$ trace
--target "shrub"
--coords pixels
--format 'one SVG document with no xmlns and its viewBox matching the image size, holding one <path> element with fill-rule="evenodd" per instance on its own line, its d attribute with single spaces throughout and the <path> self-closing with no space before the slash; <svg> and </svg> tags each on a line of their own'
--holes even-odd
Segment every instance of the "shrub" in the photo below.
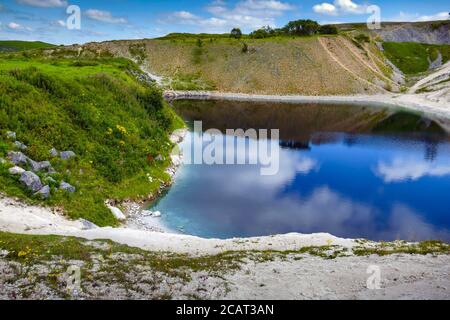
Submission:
<svg viewBox="0 0 450 320">
<path fill-rule="evenodd" d="M 241 51 L 243 53 L 248 53 L 248 45 L 245 43 L 243 43 Z"/>
<path fill-rule="evenodd" d="M 370 41 L 370 37 L 368 35 L 364 34 L 358 34 L 360 35 L 355 36 L 355 40 L 359 43 L 361 44 L 364 43 L 369 43 Z"/>
<path fill-rule="evenodd" d="M 338 30 L 336 26 L 330 25 L 323 25 L 322 27 L 321 25 L 318 31 L 320 34 L 327 35 L 334 35 L 338 34 Z"/>
<path fill-rule="evenodd" d="M 238 28 L 233 28 L 231 31 L 230 36 L 233 38 L 238 39 L 242 38 L 242 31 Z"/>
<path fill-rule="evenodd" d="M 291 21 L 283 28 L 286 34 L 298 36 L 310 36 L 317 33 L 319 29 L 319 24 L 315 21 L 311 20 L 307 19 L 309 20 L 301 20 Z"/>
</svg>

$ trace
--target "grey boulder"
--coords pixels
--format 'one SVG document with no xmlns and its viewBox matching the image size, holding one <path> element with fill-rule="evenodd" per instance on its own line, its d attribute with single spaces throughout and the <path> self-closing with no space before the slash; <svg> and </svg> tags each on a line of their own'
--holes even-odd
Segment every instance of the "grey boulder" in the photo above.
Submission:
<svg viewBox="0 0 450 320">
<path fill-rule="evenodd" d="M 13 163 L 16 165 L 24 165 L 28 163 L 28 157 L 21 152 L 17 152 L 11 151 L 12 152 L 8 152 L 8 156 L 12 163 Z"/>
<path fill-rule="evenodd" d="M 15 141 L 14 143 L 17 148 L 23 151 L 27 150 L 29 148 L 26 145 L 19 141 Z"/>
<path fill-rule="evenodd" d="M 6 134 L 9 139 L 15 140 L 16 138 L 16 133 L 11 131 L 8 131 Z"/>
<path fill-rule="evenodd" d="M 47 171 L 51 171 L 53 169 L 49 161 L 47 161 L 37 162 L 30 159 L 29 158 L 29 163 L 31 167 L 33 172 L 37 172 L 47 170 Z"/>
<path fill-rule="evenodd" d="M 82 224 L 82 229 L 85 230 L 89 230 L 99 228 L 98 226 L 91 222 L 82 218 L 81 217 L 78 221 Z"/>
<path fill-rule="evenodd" d="M 49 152 L 52 157 L 57 157 L 58 155 L 58 151 L 54 148 L 52 148 Z"/>
<path fill-rule="evenodd" d="M 60 152 L 60 155 L 61 159 L 66 160 L 70 159 L 71 158 L 75 157 L 75 153 L 72 151 L 64 151 Z"/>
<path fill-rule="evenodd" d="M 37 192 L 36 191 L 35 196 L 42 197 L 40 198 L 46 199 L 50 197 L 50 187 L 47 185 L 46 185 Z"/>
<path fill-rule="evenodd" d="M 64 181 L 63 180 L 60 184 L 60 189 L 61 189 L 70 193 L 74 193 L 76 190 L 76 188 L 68 183 Z"/>
<path fill-rule="evenodd" d="M 30 190 L 33 192 L 37 192 L 43 188 L 42 182 L 41 181 L 39 177 L 34 173 L 30 171 L 26 171 L 24 172 L 23 172 L 19 181 L 24 185 Z"/>
<path fill-rule="evenodd" d="M 20 175 L 26 171 L 23 168 L 16 166 L 9 168 L 9 170 L 8 170 L 11 175 Z"/>
</svg>

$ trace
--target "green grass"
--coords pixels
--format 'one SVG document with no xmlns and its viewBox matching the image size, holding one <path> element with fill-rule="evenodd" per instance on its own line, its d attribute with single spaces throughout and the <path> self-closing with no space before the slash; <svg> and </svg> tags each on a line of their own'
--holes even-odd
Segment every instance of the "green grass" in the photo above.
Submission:
<svg viewBox="0 0 450 320">
<path fill-rule="evenodd" d="M 25 41 L 0 41 L 0 52 L 8 52 L 21 51 L 33 49 L 38 49 L 55 47 L 55 45 L 38 41 L 33 42 Z"/>
<path fill-rule="evenodd" d="M 439 51 L 443 58 L 443 64 L 450 60 L 450 45 L 432 45 L 416 43 L 407 43 L 385 42 L 383 46 L 385 50 L 386 57 L 393 63 L 403 72 L 407 75 L 414 75 L 425 72 L 429 69 L 429 61 L 434 61 L 438 56 Z"/>
<path fill-rule="evenodd" d="M 390 243 L 380 242 L 375 247 L 358 246 L 353 248 L 353 253 L 358 256 L 365 256 L 374 254 L 376 255 L 383 256 L 395 254 L 414 254 L 418 255 L 437 254 L 450 254 L 450 245 L 445 243 L 441 241 L 425 241 L 418 243 L 412 244 L 408 244 L 405 242 Z"/>
<path fill-rule="evenodd" d="M 58 173 L 52 176 L 57 181 L 64 180 L 77 187 L 75 195 L 52 189 L 52 197 L 43 203 L 50 206 L 62 207 L 70 217 L 87 219 L 101 226 L 116 225 L 116 220 L 104 204 L 105 199 L 142 199 L 157 192 L 162 181 L 167 182 L 169 178 L 164 172 L 170 160 L 160 161 L 151 160 L 161 154 L 167 159 L 172 147 L 168 139 L 169 132 L 182 125 L 181 121 L 165 103 L 159 90 L 147 84 L 139 83 L 128 71 L 139 69 L 130 60 L 116 58 L 66 58 L 57 53 L 54 57 L 43 58 L 39 51 L 32 54 L 0 54 L 0 157 L 5 158 L 8 150 L 14 150 L 13 142 L 6 138 L 6 131 L 17 132 L 17 138 L 28 146 L 27 155 L 37 161 L 50 160 Z M 0 167 L 0 191 L 26 199 L 33 203 L 41 202 L 19 185 L 18 178 L 10 176 L 7 171 L 9 164 Z M 72 150 L 77 154 L 76 158 L 67 162 L 50 158 L 49 150 L 53 147 L 59 150 Z M 149 182 L 147 174 L 153 176 L 153 182 Z"/>
</svg>

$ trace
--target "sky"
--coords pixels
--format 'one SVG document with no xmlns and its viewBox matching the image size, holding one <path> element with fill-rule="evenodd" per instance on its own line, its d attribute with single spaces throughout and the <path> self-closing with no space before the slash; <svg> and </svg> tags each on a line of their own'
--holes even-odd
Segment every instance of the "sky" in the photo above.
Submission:
<svg viewBox="0 0 450 320">
<path fill-rule="evenodd" d="M 267 25 L 274 27 L 283 27 L 288 21 L 300 19 L 313 19 L 322 24 L 344 22 L 366 22 L 372 13 L 367 12 L 371 5 L 379 6 L 382 21 L 420 21 L 449 19 L 450 0 L 284 0 L 127 0 L 6 0 L 0 0 L 0 40 L 25 40 L 42 41 L 58 44 L 86 43 L 92 41 L 150 38 L 158 37 L 172 32 L 215 33 L 225 33 L 238 26 L 246 33 Z"/>
</svg>

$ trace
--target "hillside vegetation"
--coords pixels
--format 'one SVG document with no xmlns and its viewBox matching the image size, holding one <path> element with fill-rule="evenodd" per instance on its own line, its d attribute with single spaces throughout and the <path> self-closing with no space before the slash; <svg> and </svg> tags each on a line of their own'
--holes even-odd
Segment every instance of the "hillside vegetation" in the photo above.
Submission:
<svg viewBox="0 0 450 320">
<path fill-rule="evenodd" d="M 55 47 L 55 45 L 43 42 L 37 41 L 33 42 L 27 41 L 0 41 L 0 52 L 11 52 L 28 50 L 33 49 L 38 49 Z"/>
<path fill-rule="evenodd" d="M 221 36 L 208 38 L 205 34 L 199 38 L 177 34 L 162 39 L 127 41 L 117 41 L 86 44 L 83 48 L 96 51 L 109 51 L 115 55 L 132 59 L 153 74 L 163 77 L 164 89 L 183 90 L 216 90 L 226 92 L 277 94 L 336 95 L 364 93 L 368 94 L 400 90 L 399 84 L 391 80 L 392 70 L 387 64 L 383 55 L 374 43 L 359 42 L 349 37 L 336 35 L 300 37 L 273 37 L 261 39 L 232 39 Z"/>
<path fill-rule="evenodd" d="M 38 173 L 42 181 L 51 186 L 51 196 L 44 202 L 49 205 L 62 208 L 71 218 L 85 218 L 101 226 L 116 224 L 116 220 L 104 204 L 105 199 L 142 199 L 157 191 L 162 183 L 167 182 L 169 176 L 163 172 L 170 162 L 166 159 L 171 147 L 167 133 L 183 124 L 164 103 L 160 91 L 146 82 L 138 82 L 133 75 L 140 72 L 136 65 L 129 60 L 111 57 L 107 55 L 99 56 L 91 52 L 78 58 L 78 53 L 63 49 L 0 55 L 0 159 L 0 190 L 8 194 L 28 199 L 33 202 L 44 201 L 36 197 L 19 183 L 19 176 L 11 175 L 7 170 L 13 165 L 7 161 L 9 151 L 22 151 L 34 161 L 49 161 L 56 172 Z M 52 147 L 59 151 L 68 150 L 73 151 L 77 157 L 65 161 L 49 154 Z M 57 187 L 62 180 L 76 187 L 76 193 L 69 193 Z M 9 139 L 8 132 L 16 132 L 16 139 Z M 20 142 L 27 146 L 26 151 L 21 147 Z"/>
<path fill-rule="evenodd" d="M 430 64 L 438 59 L 442 59 L 439 63 L 444 64 L 450 60 L 450 45 L 431 45 L 418 43 L 404 42 L 406 43 L 385 42 L 383 45 L 385 53 L 389 60 L 393 62 L 402 72 L 408 75 L 412 75 L 430 70 Z"/>
</svg>

